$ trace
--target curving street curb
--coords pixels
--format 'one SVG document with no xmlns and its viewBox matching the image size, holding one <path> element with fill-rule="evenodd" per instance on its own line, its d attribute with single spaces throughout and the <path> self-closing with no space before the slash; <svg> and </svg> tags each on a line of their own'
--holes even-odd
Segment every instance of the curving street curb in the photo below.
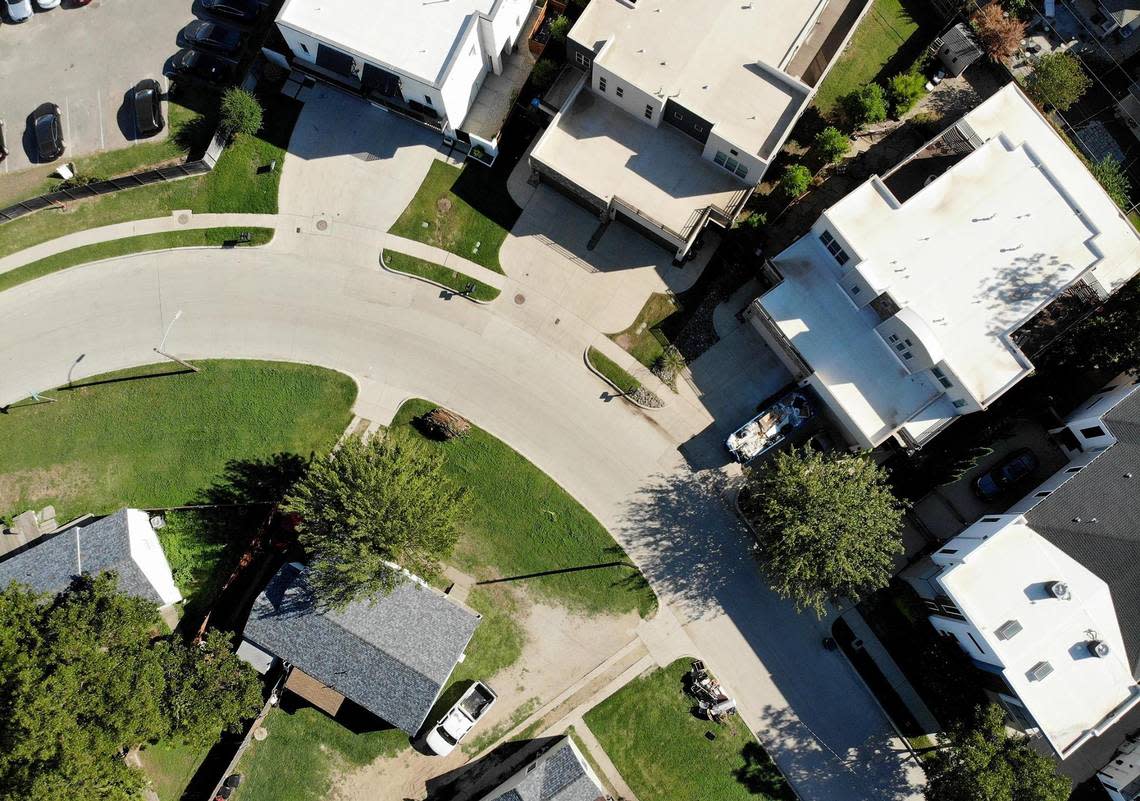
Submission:
<svg viewBox="0 0 1140 801">
<path fill-rule="evenodd" d="M 591 346 L 587 346 L 583 352 L 583 360 L 588 369 L 608 385 L 617 391 L 618 395 L 632 405 L 646 411 L 656 411 L 666 406 L 666 402 L 658 396 L 662 405 L 658 407 L 647 406 L 635 400 L 626 393 L 592 365 L 589 359 L 589 351 Z"/>
<path fill-rule="evenodd" d="M 499 296 L 491 300 L 480 300 L 464 294 L 450 287 L 426 277 L 406 272 L 392 268 L 384 261 L 384 249 L 382 248 L 380 252 L 379 259 L 381 265 L 384 270 L 393 274 L 407 277 L 435 286 L 448 292 L 455 296 L 460 297 L 473 303 L 484 306 L 489 305 L 497 300 Z M 503 290 L 499 290 L 500 297 Z"/>
</svg>

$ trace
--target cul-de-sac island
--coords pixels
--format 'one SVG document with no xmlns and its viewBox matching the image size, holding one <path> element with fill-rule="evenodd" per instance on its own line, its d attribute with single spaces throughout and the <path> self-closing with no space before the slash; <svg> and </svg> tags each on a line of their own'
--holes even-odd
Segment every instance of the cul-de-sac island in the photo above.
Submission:
<svg viewBox="0 0 1140 801">
<path fill-rule="evenodd" d="M 0 801 L 1139 801 L 1140 781 L 1140 207 L 1140 0 L 2 0 L 0 45 Z"/>
</svg>

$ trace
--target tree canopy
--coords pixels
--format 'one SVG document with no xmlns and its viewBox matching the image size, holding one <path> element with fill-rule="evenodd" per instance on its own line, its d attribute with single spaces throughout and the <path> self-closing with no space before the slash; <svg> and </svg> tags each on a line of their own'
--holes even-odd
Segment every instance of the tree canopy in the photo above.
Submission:
<svg viewBox="0 0 1140 801">
<path fill-rule="evenodd" d="M 143 784 L 143 776 L 122 759 L 131 746 L 169 736 L 207 741 L 257 711 L 261 703 L 259 677 L 230 652 L 224 635 L 213 635 L 203 650 L 157 635 L 163 628 L 152 603 L 119 593 L 113 575 L 79 578 L 69 590 L 53 598 L 14 584 L 0 591 L 0 720 L 5 721 L 0 737 L 0 798 L 27 801 L 103 801 L 136 798 Z M 175 672 L 186 670 L 203 680 L 188 683 Z M 217 673 L 226 675 L 225 682 L 208 678 Z"/>
<path fill-rule="evenodd" d="M 1113 155 L 1105 155 L 1101 160 L 1094 162 L 1090 165 L 1090 171 L 1112 199 L 1121 209 L 1128 210 L 1131 206 L 1131 182 L 1118 160 Z"/>
<path fill-rule="evenodd" d="M 263 110 L 257 98 L 247 90 L 236 87 L 231 87 L 223 94 L 220 105 L 221 127 L 230 136 L 240 133 L 253 136 L 262 127 L 263 117 Z"/>
<path fill-rule="evenodd" d="M 990 59 L 995 62 L 1006 62 L 1018 49 L 1025 36 L 1026 24 L 1013 14 L 1008 14 L 999 2 L 995 0 L 978 9 L 971 17 L 970 21 L 982 48 Z"/>
<path fill-rule="evenodd" d="M 882 87 L 876 83 L 869 83 L 845 96 L 840 101 L 850 123 L 855 128 L 884 121 L 887 116 L 887 101 Z"/>
<path fill-rule="evenodd" d="M 851 148 L 851 142 L 849 137 L 834 126 L 827 126 L 818 132 L 814 138 L 814 145 L 828 162 L 835 163 L 841 162 Z"/>
<path fill-rule="evenodd" d="M 784 172 L 780 176 L 779 187 L 791 198 L 797 198 L 803 195 L 809 188 L 812 176 L 807 167 L 801 164 L 786 165 Z"/>
<path fill-rule="evenodd" d="M 774 589 L 783 597 L 792 599 L 798 609 L 811 608 L 822 618 L 827 602 L 846 598 L 857 600 L 864 594 L 886 585 L 893 570 L 893 557 L 903 551 L 900 534 L 903 506 L 889 490 L 886 473 L 866 455 L 832 454 L 795 450 L 780 454 L 750 476 L 740 507 L 760 538 L 760 557 Z"/>
<path fill-rule="evenodd" d="M 1038 102 L 1063 112 L 1068 110 L 1085 92 L 1091 84 L 1091 80 L 1076 57 L 1067 52 L 1055 52 L 1043 55 L 1036 59 L 1028 83 L 1029 94 Z"/>
<path fill-rule="evenodd" d="M 285 500 L 285 509 L 300 515 L 299 537 L 310 558 L 310 582 L 322 603 L 338 609 L 357 599 L 393 589 L 397 580 L 394 564 L 428 579 L 440 571 L 440 560 L 450 555 L 458 536 L 456 522 L 466 491 L 453 485 L 443 474 L 444 458 L 442 452 L 405 437 L 378 436 L 365 443 L 353 436 L 345 440 L 339 449 L 323 460 L 313 463 Z"/>
<path fill-rule="evenodd" d="M 998 706 L 991 704 L 979 709 L 973 721 L 955 726 L 950 732 L 947 745 L 931 753 L 924 762 L 928 783 L 926 793 L 927 801 L 1067 801 L 1071 790 L 1071 780 L 1058 774 L 1053 761 L 1033 750 L 1022 737 L 1010 737 L 1006 733 L 1004 712 Z"/>
</svg>

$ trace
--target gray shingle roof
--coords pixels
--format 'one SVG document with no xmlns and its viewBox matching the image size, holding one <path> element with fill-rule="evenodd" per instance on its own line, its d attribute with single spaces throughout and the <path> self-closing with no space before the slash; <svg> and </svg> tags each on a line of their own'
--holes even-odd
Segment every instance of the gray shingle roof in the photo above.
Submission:
<svg viewBox="0 0 1140 801">
<path fill-rule="evenodd" d="M 480 616 L 458 605 L 440 593 L 410 580 L 402 581 L 390 594 L 352 603 L 340 612 L 319 608 L 301 570 L 292 564 L 283 566 L 256 600 L 243 634 L 247 640 L 295 666 L 391 724 L 413 735 L 418 731 L 476 629 Z"/>
<path fill-rule="evenodd" d="M 1128 26 L 1140 16 L 1140 0 L 1099 0 L 1099 4 L 1105 12 L 1109 14 L 1118 25 L 1122 27 Z"/>
<path fill-rule="evenodd" d="M 1044 499 L 1025 516 L 1033 530 L 1074 558 L 1108 584 L 1134 675 L 1140 679 L 1140 394 L 1138 390 L 1104 416 L 1106 426 L 1118 441 Z"/>
<path fill-rule="evenodd" d="M 570 737 L 564 737 L 554 744 L 534 770 L 524 774 L 521 782 L 502 794 L 490 797 L 489 801 L 600 801 L 606 794 L 589 775 L 586 768 L 571 745 Z"/>
<path fill-rule="evenodd" d="M 965 24 L 961 23 L 953 27 L 940 37 L 941 41 L 938 51 L 938 55 L 948 69 L 955 74 L 960 74 L 964 69 L 982 56 L 983 52 L 972 32 Z"/>
<path fill-rule="evenodd" d="M 106 517 L 35 540 L 28 548 L 4 559 L 0 564 L 0 588 L 14 581 L 27 585 L 38 592 L 57 593 L 66 589 L 81 572 L 94 575 L 107 571 L 117 573 L 119 587 L 124 593 L 149 600 L 159 606 L 164 601 L 131 556 L 127 512 L 125 508 Z"/>
</svg>

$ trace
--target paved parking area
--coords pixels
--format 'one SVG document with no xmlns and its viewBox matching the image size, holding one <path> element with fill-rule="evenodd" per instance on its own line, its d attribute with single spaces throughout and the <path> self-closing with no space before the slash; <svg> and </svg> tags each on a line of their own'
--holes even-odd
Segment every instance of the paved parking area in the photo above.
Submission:
<svg viewBox="0 0 1140 801">
<path fill-rule="evenodd" d="M 59 8 L 35 14 L 31 20 L 18 25 L 0 23 L 0 118 L 4 123 L 9 156 L 0 166 L 0 172 L 6 173 L 27 168 L 33 163 L 34 147 L 27 129 L 27 118 L 40 103 L 53 102 L 62 110 L 66 150 L 63 159 L 126 146 L 134 142 L 133 117 L 124 103 L 126 92 L 143 78 L 157 78 L 165 88 L 169 85 L 162 73 L 167 60 L 178 50 L 177 33 L 193 17 L 190 0 L 95 0 L 86 7 L 75 7 L 71 0 L 65 0 Z"/>
</svg>

